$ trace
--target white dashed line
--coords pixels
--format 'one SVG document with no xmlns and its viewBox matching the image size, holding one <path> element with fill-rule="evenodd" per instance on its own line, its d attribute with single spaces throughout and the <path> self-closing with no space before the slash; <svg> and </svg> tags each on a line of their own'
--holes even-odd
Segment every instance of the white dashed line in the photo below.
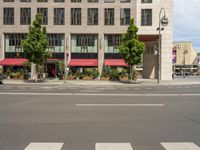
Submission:
<svg viewBox="0 0 200 150">
<path fill-rule="evenodd" d="M 193 143 L 161 143 L 162 146 L 167 150 L 200 150 L 200 147 L 199 147 Z"/>
<path fill-rule="evenodd" d="M 77 104 L 74 106 L 83 107 L 162 107 L 165 105 L 163 104 Z"/>
<path fill-rule="evenodd" d="M 95 148 L 95 150 L 133 150 L 133 149 L 130 143 L 96 143 Z"/>
<path fill-rule="evenodd" d="M 61 150 L 62 147 L 64 143 L 31 143 L 24 149 L 27 150 Z"/>
</svg>

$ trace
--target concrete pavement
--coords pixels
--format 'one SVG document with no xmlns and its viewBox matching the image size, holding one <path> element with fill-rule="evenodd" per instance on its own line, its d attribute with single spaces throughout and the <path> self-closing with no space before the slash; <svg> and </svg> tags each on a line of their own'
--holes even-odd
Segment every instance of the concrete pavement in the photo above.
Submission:
<svg viewBox="0 0 200 150">
<path fill-rule="evenodd" d="M 93 80 L 92 81 L 88 80 L 66 80 L 66 81 L 55 79 L 49 80 L 51 79 L 47 79 L 44 81 L 40 81 L 42 82 L 35 83 L 31 81 L 18 80 L 6 79 L 2 82 L 5 84 L 30 84 L 28 85 L 35 84 L 52 85 L 65 85 L 63 84 L 70 85 L 92 85 L 108 85 L 115 86 L 113 85 L 128 86 L 157 86 L 157 80 L 153 79 L 138 79 L 136 83 L 130 84 L 126 83 L 128 82 L 111 81 Z M 175 78 L 174 80 L 166 81 L 161 81 L 159 85 L 193 85 L 200 84 L 200 77 L 188 77 L 184 78 L 178 77 L 180 78 Z"/>
</svg>

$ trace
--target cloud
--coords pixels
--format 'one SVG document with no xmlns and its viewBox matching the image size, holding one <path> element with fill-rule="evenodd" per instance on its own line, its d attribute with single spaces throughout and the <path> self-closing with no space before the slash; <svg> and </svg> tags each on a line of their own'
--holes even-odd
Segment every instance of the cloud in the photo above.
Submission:
<svg viewBox="0 0 200 150">
<path fill-rule="evenodd" d="M 200 0 L 174 0 L 174 41 L 189 41 L 193 42 L 194 47 L 200 52 L 200 18 L 199 20 L 200 10 L 199 8 L 200 4 Z"/>
</svg>

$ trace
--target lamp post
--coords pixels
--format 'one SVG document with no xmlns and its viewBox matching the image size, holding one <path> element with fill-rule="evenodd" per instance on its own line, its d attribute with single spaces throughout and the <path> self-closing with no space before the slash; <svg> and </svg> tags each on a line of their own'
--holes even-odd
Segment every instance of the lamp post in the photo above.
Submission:
<svg viewBox="0 0 200 150">
<path fill-rule="evenodd" d="M 168 22 L 169 22 L 167 17 L 166 16 L 165 9 L 163 8 L 161 8 L 159 14 L 159 28 L 158 26 L 157 30 L 159 33 L 158 49 L 157 58 L 157 62 L 158 60 L 157 65 L 157 82 L 159 85 L 160 81 L 160 76 L 161 72 L 160 74 L 161 68 L 159 67 L 161 67 L 160 63 L 161 57 L 160 59 L 161 55 L 161 31 L 165 30 L 164 29 L 164 26 L 165 28 L 168 24 Z M 161 17 L 162 10 L 163 12 L 164 10 L 164 15 Z"/>
<path fill-rule="evenodd" d="M 68 43 L 68 38 L 66 38 L 66 47 L 64 53 L 64 82 L 65 82 L 68 75 L 67 68 L 67 57 Z"/>
<path fill-rule="evenodd" d="M 188 53 L 187 46 L 186 44 L 183 52 L 184 58 L 184 63 L 183 76 L 185 79 L 186 75 L 186 64 L 185 55 Z"/>
</svg>

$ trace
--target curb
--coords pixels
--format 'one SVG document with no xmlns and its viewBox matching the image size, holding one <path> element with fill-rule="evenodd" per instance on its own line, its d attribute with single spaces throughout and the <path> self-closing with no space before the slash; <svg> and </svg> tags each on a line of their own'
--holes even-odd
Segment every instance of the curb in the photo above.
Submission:
<svg viewBox="0 0 200 150">
<path fill-rule="evenodd" d="M 155 80 L 150 80 L 152 81 L 146 80 L 147 81 L 143 80 L 137 81 L 136 83 L 130 84 L 121 82 L 113 81 L 68 81 L 70 80 L 65 81 L 61 80 L 51 82 L 45 81 L 47 82 L 37 82 L 39 83 L 30 82 L 16 81 L 10 80 L 8 81 L 3 81 L 3 84 L 6 85 L 63 85 L 68 86 L 66 85 L 73 86 L 133 86 L 137 87 L 144 86 L 173 86 L 196 85 L 200 84 L 200 81 L 187 81 L 183 82 L 182 80 L 180 81 L 161 81 L 160 85 L 159 83 L 158 85 Z"/>
</svg>

